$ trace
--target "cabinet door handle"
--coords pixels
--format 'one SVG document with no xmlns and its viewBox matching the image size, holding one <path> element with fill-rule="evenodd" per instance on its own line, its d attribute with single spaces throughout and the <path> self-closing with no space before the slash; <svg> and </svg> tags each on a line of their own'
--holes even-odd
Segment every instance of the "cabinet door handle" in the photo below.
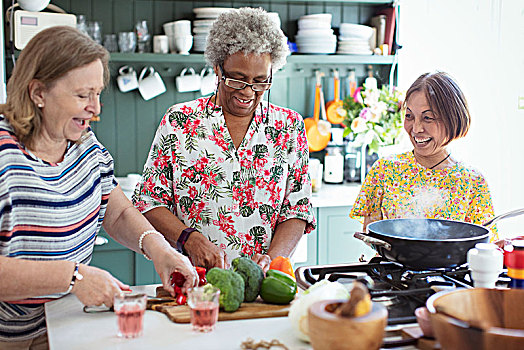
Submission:
<svg viewBox="0 0 524 350">
<path fill-rule="evenodd" d="M 105 237 L 101 236 L 97 236 L 95 240 L 95 246 L 101 246 L 109 243 L 109 240 Z"/>
</svg>

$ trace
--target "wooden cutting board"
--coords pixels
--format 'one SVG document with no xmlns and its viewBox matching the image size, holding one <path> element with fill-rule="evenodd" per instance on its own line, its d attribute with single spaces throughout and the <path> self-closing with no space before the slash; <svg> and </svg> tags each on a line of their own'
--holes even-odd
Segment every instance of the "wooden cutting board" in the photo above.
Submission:
<svg viewBox="0 0 524 350">
<path fill-rule="evenodd" d="M 289 311 L 290 305 L 277 305 L 264 303 L 259 297 L 255 302 L 247 303 L 242 303 L 239 309 L 234 312 L 219 311 L 218 321 L 249 319 L 287 316 Z M 169 319 L 176 323 L 190 323 L 190 308 L 186 305 L 177 305 L 173 298 L 173 300 L 160 303 L 148 304 L 148 308 L 166 314 Z M 158 286 L 157 291 L 157 297 L 165 297 L 170 295 L 162 288 Z"/>
<path fill-rule="evenodd" d="M 415 326 L 411 327 L 406 327 L 401 330 L 401 334 L 403 338 L 407 339 L 411 339 L 413 338 L 417 340 L 417 343 L 416 347 L 421 350 L 434 350 L 441 349 L 440 345 L 435 339 L 429 338 L 424 337 L 422 331 L 419 326 Z"/>
</svg>

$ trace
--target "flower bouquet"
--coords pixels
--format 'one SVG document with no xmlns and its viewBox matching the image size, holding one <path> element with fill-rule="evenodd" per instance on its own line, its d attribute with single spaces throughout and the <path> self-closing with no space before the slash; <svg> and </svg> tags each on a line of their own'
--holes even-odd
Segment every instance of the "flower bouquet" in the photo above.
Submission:
<svg viewBox="0 0 524 350">
<path fill-rule="evenodd" d="M 390 90 L 386 85 L 379 89 L 363 89 L 359 86 L 352 95 L 346 97 L 343 102 L 343 109 L 347 112 L 342 125 L 345 125 L 344 136 L 351 135 L 354 143 L 361 145 L 367 145 L 370 153 L 377 152 L 380 146 L 394 144 L 400 133 L 402 128 L 402 115 L 401 111 L 404 94 L 394 87 Z"/>
</svg>

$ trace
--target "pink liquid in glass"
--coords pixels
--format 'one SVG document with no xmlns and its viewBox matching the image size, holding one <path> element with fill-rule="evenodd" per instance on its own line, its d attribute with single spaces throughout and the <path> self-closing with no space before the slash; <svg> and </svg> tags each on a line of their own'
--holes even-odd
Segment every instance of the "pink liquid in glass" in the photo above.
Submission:
<svg viewBox="0 0 524 350">
<path fill-rule="evenodd" d="M 218 314 L 219 304 L 209 301 L 204 301 L 197 304 L 197 305 L 191 308 L 191 323 L 194 330 L 202 332 L 208 332 L 214 329 L 214 327 L 218 319 Z"/>
<path fill-rule="evenodd" d="M 118 318 L 119 336 L 127 338 L 139 337 L 142 333 L 143 327 L 143 318 L 145 310 L 139 305 L 123 305 L 119 310 L 115 312 Z"/>
</svg>

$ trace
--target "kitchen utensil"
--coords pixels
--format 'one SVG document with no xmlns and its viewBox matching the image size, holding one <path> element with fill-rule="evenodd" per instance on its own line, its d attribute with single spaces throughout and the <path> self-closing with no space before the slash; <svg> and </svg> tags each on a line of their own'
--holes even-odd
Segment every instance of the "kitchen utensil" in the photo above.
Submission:
<svg viewBox="0 0 524 350">
<path fill-rule="evenodd" d="M 187 92 L 200 90 L 201 86 L 201 76 L 195 72 L 195 70 L 191 67 L 187 67 L 182 70 L 179 77 L 176 77 L 176 87 L 179 92 Z"/>
<path fill-rule="evenodd" d="M 342 108 L 343 102 L 340 98 L 340 82 L 338 69 L 334 69 L 334 100 L 326 102 L 326 106 L 327 120 L 333 124 L 341 124 L 344 120 L 345 112 Z"/>
<path fill-rule="evenodd" d="M 318 350 L 326 349 L 351 350 L 364 349 L 368 350 L 381 348 L 383 340 L 385 327 L 387 323 L 387 310 L 383 305 L 373 302 L 371 311 L 366 315 L 359 317 L 342 317 L 337 315 L 333 312 L 336 305 L 347 300 L 324 300 L 314 303 L 309 309 L 308 315 L 309 329 L 309 335 L 313 349 Z"/>
<path fill-rule="evenodd" d="M 319 119 L 320 107 L 320 93 L 321 87 L 319 78 L 318 75 L 316 79 L 315 90 L 314 104 L 313 113 L 313 117 L 305 118 L 304 120 L 306 132 L 307 133 L 310 128 L 314 125 L 316 124 Z"/>
<path fill-rule="evenodd" d="M 518 289 L 492 289 L 476 288 L 474 289 L 463 289 L 438 293 L 429 298 L 426 304 L 429 311 L 435 335 L 443 349 L 474 349 L 478 350 L 491 349 L 524 349 L 524 319 L 522 315 L 524 311 L 524 290 Z"/>
<path fill-rule="evenodd" d="M 309 148 L 310 151 L 313 152 L 319 151 L 325 148 L 329 142 L 331 137 L 330 132 L 331 125 L 326 121 L 324 120 L 320 123 L 319 114 L 316 109 L 314 112 L 314 124 L 312 124 L 306 132 Z M 323 98 L 323 94 L 321 80 L 323 73 L 316 71 L 316 94 L 318 92 L 319 99 L 320 105 L 320 113 L 322 113 L 325 119 L 325 112 Z M 316 103 L 316 97 L 315 100 Z"/>
<path fill-rule="evenodd" d="M 465 263 L 468 250 L 474 247 L 476 243 L 488 242 L 489 236 L 489 230 L 482 226 L 465 222 L 441 219 L 390 219 L 374 222 L 368 225 L 368 233 L 356 232 L 354 237 L 360 239 L 369 244 L 382 256 L 389 260 L 398 262 L 413 269 L 456 267 Z M 502 219 L 524 214 L 524 207 L 498 216 L 484 224 L 488 226 Z"/>
<path fill-rule="evenodd" d="M 255 302 L 247 303 L 242 303 L 239 309 L 234 312 L 229 312 L 219 311 L 218 317 L 218 321 L 246 319 L 274 317 L 282 317 L 288 315 L 290 305 L 285 305 L 265 304 L 259 297 Z M 176 305 L 175 299 L 170 296 L 162 287 L 158 287 L 156 293 L 157 297 L 161 297 L 166 299 L 166 301 L 153 304 L 154 303 L 148 303 L 148 309 L 150 309 L 164 313 L 172 321 L 176 323 L 190 323 L 190 307 L 186 305 Z"/>
</svg>

